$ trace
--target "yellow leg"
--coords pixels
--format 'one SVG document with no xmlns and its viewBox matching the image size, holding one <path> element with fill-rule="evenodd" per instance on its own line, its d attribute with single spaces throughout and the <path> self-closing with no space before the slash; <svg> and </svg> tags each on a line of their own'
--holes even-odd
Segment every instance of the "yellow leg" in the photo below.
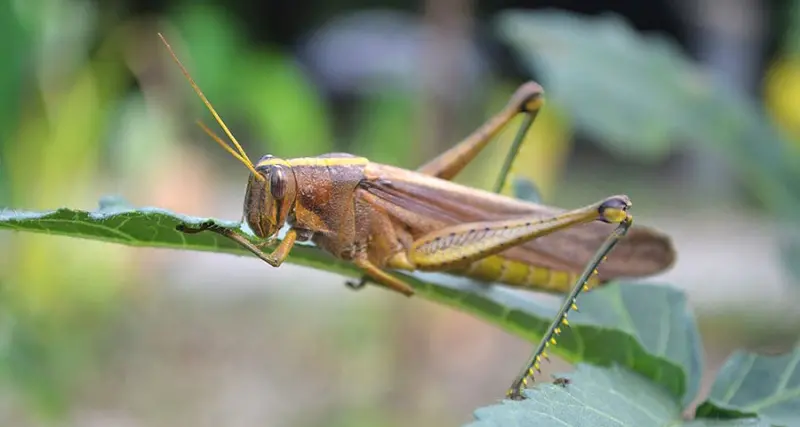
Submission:
<svg viewBox="0 0 800 427">
<path fill-rule="evenodd" d="M 409 251 L 409 260 L 420 270 L 435 270 L 466 265 L 480 259 L 497 254 L 507 249 L 568 227 L 597 220 L 612 223 L 618 223 L 630 217 L 627 211 L 630 206 L 630 200 L 624 196 L 613 196 L 601 202 L 547 218 L 519 218 L 508 220 L 479 222 L 459 224 L 429 233 L 414 242 Z"/>
<path fill-rule="evenodd" d="M 364 256 L 355 258 L 354 263 L 366 273 L 367 275 L 378 283 L 384 285 L 390 289 L 409 297 L 414 294 L 413 288 L 405 282 L 383 271 L 369 261 L 364 254 Z M 361 281 L 365 281 L 363 277 Z"/>
</svg>

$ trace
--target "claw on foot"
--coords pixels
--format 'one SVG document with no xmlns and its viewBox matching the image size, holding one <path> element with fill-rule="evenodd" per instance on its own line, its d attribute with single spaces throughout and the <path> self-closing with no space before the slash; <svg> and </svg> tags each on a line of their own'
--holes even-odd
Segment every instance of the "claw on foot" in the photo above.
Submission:
<svg viewBox="0 0 800 427">
<path fill-rule="evenodd" d="M 189 226 L 185 224 L 180 224 L 176 226 L 176 230 L 185 233 L 190 234 L 194 234 L 202 232 L 208 230 L 213 229 L 218 226 L 216 226 L 213 221 L 207 221 L 202 223 L 196 227 Z"/>
<path fill-rule="evenodd" d="M 352 290 L 360 290 L 365 287 L 368 281 L 368 279 L 366 276 L 362 276 L 358 281 L 347 280 L 345 283 L 346 286 Z"/>
</svg>

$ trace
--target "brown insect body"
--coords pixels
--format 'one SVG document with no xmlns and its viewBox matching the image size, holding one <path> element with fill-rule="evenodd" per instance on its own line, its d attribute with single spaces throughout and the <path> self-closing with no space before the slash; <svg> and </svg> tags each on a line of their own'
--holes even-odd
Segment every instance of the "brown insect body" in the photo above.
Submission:
<svg viewBox="0 0 800 427">
<path fill-rule="evenodd" d="M 526 115 L 510 155 L 511 159 L 544 102 L 543 89 L 533 81 L 521 85 L 504 108 L 462 141 L 415 171 L 370 162 L 364 158 L 342 153 L 286 160 L 266 155 L 254 165 L 162 36 L 162 40 L 187 79 L 233 144 L 234 149 L 199 121 L 200 126 L 222 147 L 251 171 L 244 203 L 245 220 L 263 243 L 256 245 L 236 233 L 208 224 L 194 230 L 181 225 L 181 230 L 191 233 L 213 230 L 235 240 L 267 263 L 277 267 L 285 261 L 296 242 L 311 239 L 322 249 L 340 258 L 354 262 L 373 280 L 405 295 L 414 294 L 410 285 L 387 273 L 385 269 L 444 271 L 477 279 L 564 293 L 611 229 L 608 224 L 632 223 L 627 196 L 613 196 L 592 205 L 568 211 L 520 201 L 505 196 L 460 185 L 451 181 L 518 114 Z M 672 244 L 666 236 L 644 227 L 637 227 L 606 263 L 602 275 L 595 274 L 583 284 L 588 287 L 612 278 L 653 274 L 670 267 L 675 259 Z M 261 250 L 287 222 L 291 227 L 279 245 L 269 255 Z"/>
<path fill-rule="evenodd" d="M 375 267 L 408 270 L 426 270 L 412 262 L 407 255 L 416 241 L 432 231 L 459 224 L 526 218 L 546 218 L 561 214 L 564 210 L 526 202 L 483 190 L 478 190 L 425 174 L 369 161 L 365 158 L 341 153 L 332 153 L 314 157 L 283 160 L 266 156 L 256 164 L 256 170 L 265 175 L 262 182 L 251 176 L 245 200 L 245 218 L 258 237 L 268 238 L 284 224 L 275 220 L 276 212 L 298 232 L 299 240 L 311 239 L 317 246 L 337 257 L 350 261 L 367 258 Z M 557 231 L 476 261 L 443 269 L 438 267 L 427 270 L 442 270 L 480 280 L 561 293 L 566 291 L 614 226 L 595 221 Z M 595 282 L 601 282 L 620 277 L 633 277 L 654 274 L 673 262 L 674 255 L 668 238 L 654 230 L 641 226 L 632 230 L 608 258 Z M 287 190 L 283 199 L 276 200 L 268 187 L 277 182 L 271 178 L 277 170 L 284 170 Z"/>
</svg>

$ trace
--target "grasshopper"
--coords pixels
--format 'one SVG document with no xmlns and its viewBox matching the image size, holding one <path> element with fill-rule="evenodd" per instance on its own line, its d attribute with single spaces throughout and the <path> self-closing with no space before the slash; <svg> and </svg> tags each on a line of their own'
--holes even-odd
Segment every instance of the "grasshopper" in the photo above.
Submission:
<svg viewBox="0 0 800 427">
<path fill-rule="evenodd" d="M 566 322 L 566 315 L 579 291 L 622 277 L 639 277 L 660 273 L 674 264 L 675 254 L 670 238 L 654 229 L 638 226 L 621 239 L 632 222 L 629 197 L 622 195 L 612 196 L 578 209 L 563 210 L 457 184 L 451 180 L 489 144 L 518 114 L 527 115 L 511 151 L 515 151 L 544 103 L 544 91 L 538 83 L 528 82 L 518 88 L 505 107 L 457 145 L 413 171 L 370 161 L 363 157 L 339 152 L 287 160 L 266 154 L 253 164 L 163 36 L 159 34 L 174 61 L 234 146 L 228 144 L 198 120 L 200 127 L 216 142 L 250 170 L 244 201 L 244 219 L 261 243 L 257 244 L 232 231 L 207 222 L 198 227 L 178 226 L 183 233 L 214 232 L 230 238 L 273 267 L 278 267 L 286 260 L 296 242 L 309 241 L 335 257 L 351 262 L 365 274 L 356 287 L 361 287 L 369 280 L 408 297 L 415 293 L 407 282 L 386 272 L 392 270 L 444 272 L 481 281 L 525 289 L 564 294 L 570 292 L 570 304 L 556 320 L 554 328 Z M 516 379 L 509 396 L 517 397 L 544 351 L 544 344 L 522 375 Z M 601 273 L 595 269 L 601 258 L 591 259 L 602 244 L 606 253 L 619 241 L 617 251 L 607 256 Z M 284 237 L 269 254 L 262 250 L 286 224 L 289 228 Z M 548 344 L 559 331 L 550 331 L 543 342 Z M 611 232 L 615 224 L 620 231 Z"/>
</svg>

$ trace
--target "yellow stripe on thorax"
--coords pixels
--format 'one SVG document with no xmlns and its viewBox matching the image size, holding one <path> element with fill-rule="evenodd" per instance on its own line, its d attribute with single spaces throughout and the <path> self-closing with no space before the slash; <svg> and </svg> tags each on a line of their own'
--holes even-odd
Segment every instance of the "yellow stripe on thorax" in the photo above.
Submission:
<svg viewBox="0 0 800 427">
<path fill-rule="evenodd" d="M 482 281 L 500 283 L 516 287 L 536 289 L 549 292 L 564 293 L 569 292 L 577 279 L 579 274 L 571 272 L 554 270 L 549 268 L 532 265 L 522 262 L 511 260 L 498 256 L 490 256 L 471 264 L 460 273 L 465 276 Z M 597 276 L 592 276 L 587 283 L 590 288 L 598 284 Z"/>
<path fill-rule="evenodd" d="M 332 157 L 328 158 L 310 157 L 304 157 L 300 158 L 286 159 L 271 158 L 260 161 L 256 166 L 258 167 L 274 165 L 287 165 L 293 167 L 298 166 L 329 166 L 327 167 L 339 166 L 366 165 L 369 161 L 368 159 L 361 157 Z"/>
</svg>

